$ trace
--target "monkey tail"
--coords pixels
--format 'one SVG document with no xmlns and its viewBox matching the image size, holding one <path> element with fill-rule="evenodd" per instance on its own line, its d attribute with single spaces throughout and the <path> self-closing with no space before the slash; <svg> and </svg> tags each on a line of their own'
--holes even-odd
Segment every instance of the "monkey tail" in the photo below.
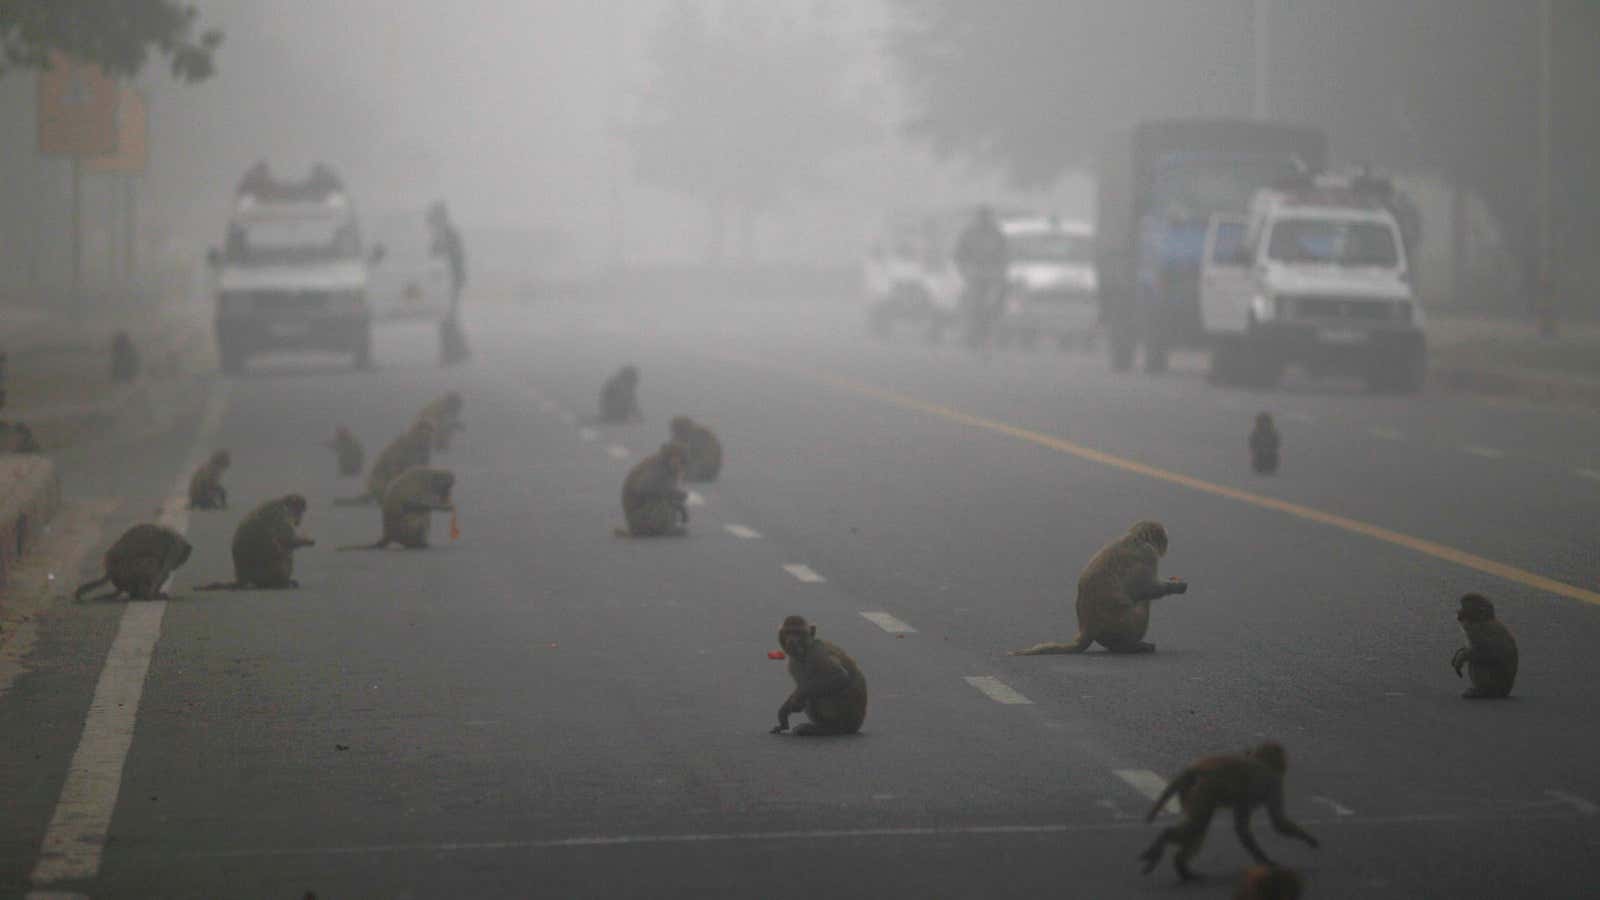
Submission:
<svg viewBox="0 0 1600 900">
<path fill-rule="evenodd" d="M 384 549 L 389 544 L 387 540 L 381 539 L 373 544 L 353 545 L 346 545 L 336 548 L 337 552 L 376 550 Z"/>
<path fill-rule="evenodd" d="M 98 588 L 110 582 L 109 574 L 99 579 L 88 582 L 80 586 L 75 592 L 74 599 L 80 601 L 89 593 Z"/>
<path fill-rule="evenodd" d="M 1192 770 L 1186 770 L 1171 781 L 1154 802 L 1146 817 L 1146 822 L 1151 822 L 1174 796 L 1188 789 L 1194 781 L 1196 776 Z"/>
<path fill-rule="evenodd" d="M 1083 653 L 1093 642 L 1080 636 L 1075 642 L 1071 643 L 1050 642 L 1042 643 L 1027 648 L 1010 651 L 1009 655 L 1019 656 L 1071 654 Z"/>
</svg>

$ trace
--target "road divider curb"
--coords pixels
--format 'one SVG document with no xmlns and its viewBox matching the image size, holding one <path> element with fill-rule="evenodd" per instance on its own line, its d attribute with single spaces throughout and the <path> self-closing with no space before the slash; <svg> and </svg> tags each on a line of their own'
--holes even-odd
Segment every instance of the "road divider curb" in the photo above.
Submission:
<svg viewBox="0 0 1600 900">
<path fill-rule="evenodd" d="M 41 456 L 25 455 L 0 458 L 0 545 L 0 590 L 7 586 L 12 571 L 19 559 L 28 551 L 50 522 L 60 505 L 60 486 L 54 463 Z"/>
</svg>

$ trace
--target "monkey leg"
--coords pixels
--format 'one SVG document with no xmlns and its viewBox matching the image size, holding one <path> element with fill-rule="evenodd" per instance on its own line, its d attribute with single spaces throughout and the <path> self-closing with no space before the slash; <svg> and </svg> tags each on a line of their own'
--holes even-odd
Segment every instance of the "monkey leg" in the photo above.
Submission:
<svg viewBox="0 0 1600 900">
<path fill-rule="evenodd" d="M 1153 643 L 1142 641 L 1117 641 L 1105 644 L 1112 653 L 1128 654 L 1153 653 L 1156 648 Z"/>
<path fill-rule="evenodd" d="M 1234 828 L 1239 841 L 1258 863 L 1270 866 L 1275 865 L 1259 846 L 1254 837 L 1250 827 L 1251 807 L 1246 803 L 1240 803 L 1234 810 Z"/>
<path fill-rule="evenodd" d="M 809 721 L 795 727 L 794 734 L 801 736 L 820 736 L 858 733 L 863 722 L 865 714 L 865 704 L 844 696 L 831 696 L 814 699 L 803 709 Z"/>
</svg>

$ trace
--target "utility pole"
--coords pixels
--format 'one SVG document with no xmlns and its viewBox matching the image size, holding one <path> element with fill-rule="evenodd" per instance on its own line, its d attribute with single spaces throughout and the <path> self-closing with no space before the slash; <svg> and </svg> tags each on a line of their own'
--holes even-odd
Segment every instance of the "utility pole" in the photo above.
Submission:
<svg viewBox="0 0 1600 900">
<path fill-rule="evenodd" d="M 627 74 L 626 64 L 628 39 L 625 17 L 625 3 L 621 0 L 610 0 L 607 6 L 605 20 L 612 33 L 608 37 L 613 54 L 608 102 L 607 125 L 609 151 L 607 165 L 610 257 L 613 267 L 620 270 L 626 266 L 626 225 L 623 181 L 625 177 L 624 127 Z"/>
<path fill-rule="evenodd" d="M 1553 228 L 1551 207 L 1553 86 L 1552 81 L 1552 45 L 1553 39 L 1552 0 L 1539 0 L 1539 62 L 1537 204 L 1537 299 L 1540 337 L 1555 338 L 1558 332 L 1557 290 L 1554 281 L 1552 253 Z"/>
<path fill-rule="evenodd" d="M 1269 114 L 1268 56 L 1270 36 L 1269 9 L 1270 0 L 1251 0 L 1252 35 L 1252 54 L 1253 64 L 1251 102 L 1251 116 L 1259 120 L 1266 119 Z"/>
</svg>

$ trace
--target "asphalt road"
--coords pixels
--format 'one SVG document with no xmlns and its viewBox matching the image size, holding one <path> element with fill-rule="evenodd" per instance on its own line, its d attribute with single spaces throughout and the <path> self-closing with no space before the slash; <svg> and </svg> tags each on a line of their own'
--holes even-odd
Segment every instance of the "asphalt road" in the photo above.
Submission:
<svg viewBox="0 0 1600 900">
<path fill-rule="evenodd" d="M 1217 390 L 1191 366 L 1160 378 L 1109 375 L 1099 357 L 1042 352 L 977 359 L 956 348 L 870 341 L 844 306 L 731 302 L 693 307 L 644 300 L 477 308 L 469 325 L 478 357 L 463 369 L 436 370 L 425 334 L 386 335 L 376 373 L 349 373 L 321 358 L 276 359 L 212 388 L 211 411 L 170 436 L 79 451 L 63 459 L 69 495 L 121 500 L 105 536 L 153 515 L 197 453 L 230 447 L 232 511 L 162 514 L 197 546 L 166 604 L 60 604 L 42 619 L 28 672 L 0 690 L 1 892 L 126 897 L 813 897 L 1227 896 L 1247 859 L 1221 816 L 1198 863 L 1211 882 L 1180 890 L 1169 866 L 1144 877 L 1134 859 L 1158 828 L 1143 822 L 1150 792 L 1191 759 L 1275 737 L 1290 750 L 1289 813 L 1324 842 L 1316 852 L 1255 825 L 1264 848 L 1305 875 L 1313 897 L 1580 897 L 1600 882 L 1595 683 L 1600 683 L 1600 417 L 1437 396 L 1381 397 L 1342 383 L 1293 382 L 1270 394 Z M 459 541 L 440 519 L 429 551 L 333 552 L 377 535 L 376 511 L 330 504 L 355 490 L 316 443 L 343 421 L 375 452 L 428 399 L 453 386 L 467 397 L 467 432 L 438 461 L 458 474 Z M 1173 542 L 1162 572 L 1187 578 L 1189 594 L 1157 602 L 1150 656 L 1007 657 L 1007 649 L 1073 635 L 1072 586 L 1087 557 L 1137 519 L 1162 519 Z M 872 688 L 862 735 L 814 741 L 766 733 L 789 684 L 767 652 L 788 613 L 804 614 L 860 661 Z M 627 467 L 658 445 L 678 412 L 712 423 L 728 448 L 723 479 L 700 487 L 688 538 L 619 541 L 617 492 Z M 228 538 L 244 507 L 294 489 L 313 498 L 296 592 L 192 593 L 192 585 L 229 576 Z M 1471 589 L 1491 595 L 1523 648 L 1515 700 L 1468 704 L 1447 662 L 1458 644 L 1454 598 Z M 587 427 L 601 380 L 625 360 L 642 368 L 643 424 Z M 1274 479 L 1251 475 L 1243 445 L 1255 410 L 1272 409 L 1284 435 L 1284 470 Z"/>
</svg>

